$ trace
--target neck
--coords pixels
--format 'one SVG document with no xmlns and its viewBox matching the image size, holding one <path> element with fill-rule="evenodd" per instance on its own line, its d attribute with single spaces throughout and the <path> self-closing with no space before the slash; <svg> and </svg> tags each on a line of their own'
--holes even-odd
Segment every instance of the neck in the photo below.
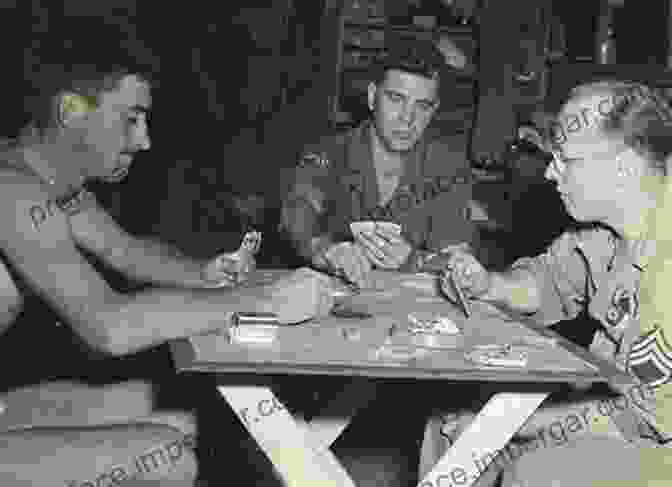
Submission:
<svg viewBox="0 0 672 487">
<path fill-rule="evenodd" d="M 68 141 L 66 137 L 51 133 L 38 134 L 35 130 L 24 134 L 21 140 L 22 150 L 26 163 L 50 188 L 50 192 L 57 196 L 61 196 L 81 188 L 84 183 L 83 169 L 86 158 L 84 151 L 77 150 L 76 146 Z"/>
<path fill-rule="evenodd" d="M 629 241 L 639 241 L 646 238 L 649 231 L 650 215 L 657 205 L 657 198 L 651 197 L 647 195 L 641 195 L 638 202 L 633 198 L 626 207 L 622 209 L 620 217 L 608 223 L 616 232 L 620 237 Z"/>
<path fill-rule="evenodd" d="M 372 124 L 370 133 L 372 144 L 374 165 L 383 169 L 397 169 L 403 167 L 403 161 L 404 159 L 401 153 L 390 151 L 385 145 L 378 135 L 374 126 Z"/>
</svg>

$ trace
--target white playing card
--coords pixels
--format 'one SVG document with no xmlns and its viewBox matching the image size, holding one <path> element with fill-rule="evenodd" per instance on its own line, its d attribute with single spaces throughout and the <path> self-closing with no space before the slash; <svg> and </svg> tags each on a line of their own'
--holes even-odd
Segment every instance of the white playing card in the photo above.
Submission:
<svg viewBox="0 0 672 487">
<path fill-rule="evenodd" d="M 358 221 L 349 223 L 352 234 L 356 239 L 359 234 L 366 234 L 364 235 L 372 234 L 379 228 L 401 236 L 401 226 L 393 222 L 379 221 Z"/>
<path fill-rule="evenodd" d="M 488 366 L 515 367 L 521 368 L 526 366 L 528 359 L 527 354 L 523 351 L 514 350 L 510 347 L 506 346 L 493 346 L 491 347 L 484 346 L 477 347 L 473 350 L 465 354 L 465 358 L 475 363 Z"/>
</svg>

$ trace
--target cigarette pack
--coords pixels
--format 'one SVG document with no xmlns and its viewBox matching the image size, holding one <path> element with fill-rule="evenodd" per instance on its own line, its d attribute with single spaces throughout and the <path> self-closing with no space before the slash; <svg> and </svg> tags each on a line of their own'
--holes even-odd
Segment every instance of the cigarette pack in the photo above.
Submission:
<svg viewBox="0 0 672 487">
<path fill-rule="evenodd" d="M 229 336 L 231 343 L 240 344 L 269 344 L 274 342 L 277 337 L 279 326 L 278 318 L 275 314 L 269 313 L 237 313 L 233 316 L 232 325 L 229 330 Z"/>
<path fill-rule="evenodd" d="M 278 325 L 244 325 L 242 326 L 232 326 L 229 330 L 229 336 L 231 343 L 243 345 L 244 344 L 259 344 L 263 345 L 275 342 L 278 332 Z"/>
</svg>

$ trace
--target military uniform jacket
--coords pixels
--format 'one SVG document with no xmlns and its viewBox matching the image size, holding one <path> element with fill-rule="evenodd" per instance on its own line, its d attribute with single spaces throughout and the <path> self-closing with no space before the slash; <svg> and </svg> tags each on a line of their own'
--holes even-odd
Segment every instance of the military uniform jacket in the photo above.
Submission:
<svg viewBox="0 0 672 487">
<path fill-rule="evenodd" d="M 304 257 L 310 256 L 305 250 L 311 239 L 327 235 L 333 242 L 352 240 L 349 222 L 365 220 L 382 220 L 401 224 L 404 237 L 417 249 L 435 251 L 450 245 L 466 242 L 474 244 L 476 232 L 468 213 L 472 190 L 472 176 L 466 153 L 466 141 L 463 135 L 430 140 L 424 137 L 406 157 L 403 174 L 398 186 L 388 203 L 381 207 L 373 154 L 371 135 L 371 122 L 366 122 L 344 133 L 323 138 L 319 143 L 306 147 L 300 157 L 284 199 L 281 225 Z"/>
<path fill-rule="evenodd" d="M 646 256 L 628 248 L 624 240 L 617 239 L 607 228 L 597 228 L 568 232 L 559 237 L 545 253 L 533 258 L 523 258 L 514 263 L 513 268 L 524 268 L 535 276 L 541 290 L 541 307 L 533 318 L 541 324 L 549 325 L 560 321 L 575 318 L 584 307 L 602 325 L 595 334 L 590 350 L 630 374 L 637 384 L 648 384 L 640 389 L 636 386 L 616 387 L 626 398 L 628 407 L 611 417 L 626 439 L 656 444 L 666 443 L 672 432 L 663 430 L 656 416 L 661 411 L 663 396 L 654 388 L 666 378 L 661 373 L 672 369 L 658 359 L 666 355 L 664 350 L 648 349 L 650 340 L 642 340 L 639 316 L 639 284 L 646 269 Z"/>
</svg>

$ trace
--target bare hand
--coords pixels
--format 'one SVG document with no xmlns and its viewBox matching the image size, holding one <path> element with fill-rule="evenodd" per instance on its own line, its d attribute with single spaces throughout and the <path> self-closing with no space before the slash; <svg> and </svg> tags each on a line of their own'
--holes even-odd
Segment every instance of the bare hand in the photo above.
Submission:
<svg viewBox="0 0 672 487">
<path fill-rule="evenodd" d="M 202 278 L 207 287 L 229 287 L 245 281 L 256 268 L 256 262 L 253 256 L 246 252 L 239 252 L 221 254 L 208 262 L 204 267 L 202 271 Z"/>
<path fill-rule="evenodd" d="M 441 288 L 444 294 L 450 299 L 455 302 L 459 302 L 459 298 L 455 295 L 455 291 L 451 282 L 451 277 L 464 293 L 467 298 L 480 298 L 488 292 L 491 284 L 490 279 L 490 275 L 487 271 L 474 256 L 467 252 L 457 250 L 451 255 L 446 264 L 446 268 L 441 278 Z"/>
<path fill-rule="evenodd" d="M 413 248 L 404 238 L 394 231 L 387 230 L 382 227 L 377 227 L 373 234 L 366 234 L 362 233 L 357 236 L 357 241 L 363 248 L 368 259 L 374 266 L 384 269 L 397 270 L 401 265 L 405 263 Z"/>
<path fill-rule="evenodd" d="M 423 272 L 439 273 L 447 269 L 453 254 L 458 251 L 469 252 L 471 246 L 467 243 L 462 243 L 458 244 L 455 244 L 441 249 L 439 253 L 434 254 L 423 262 L 422 266 L 419 270 Z"/>
<path fill-rule="evenodd" d="M 302 268 L 283 278 L 266 288 L 269 297 L 268 306 L 263 310 L 277 314 L 280 323 L 291 324 L 302 322 L 316 317 L 325 316 L 330 312 L 334 304 L 330 280 L 327 276 L 307 268 Z"/>
<path fill-rule="evenodd" d="M 341 275 L 351 282 L 363 289 L 371 287 L 370 277 L 371 265 L 363 249 L 359 245 L 349 242 L 342 242 L 331 246 L 324 254 L 323 257 L 327 263 L 330 270 L 338 275 Z"/>
</svg>

